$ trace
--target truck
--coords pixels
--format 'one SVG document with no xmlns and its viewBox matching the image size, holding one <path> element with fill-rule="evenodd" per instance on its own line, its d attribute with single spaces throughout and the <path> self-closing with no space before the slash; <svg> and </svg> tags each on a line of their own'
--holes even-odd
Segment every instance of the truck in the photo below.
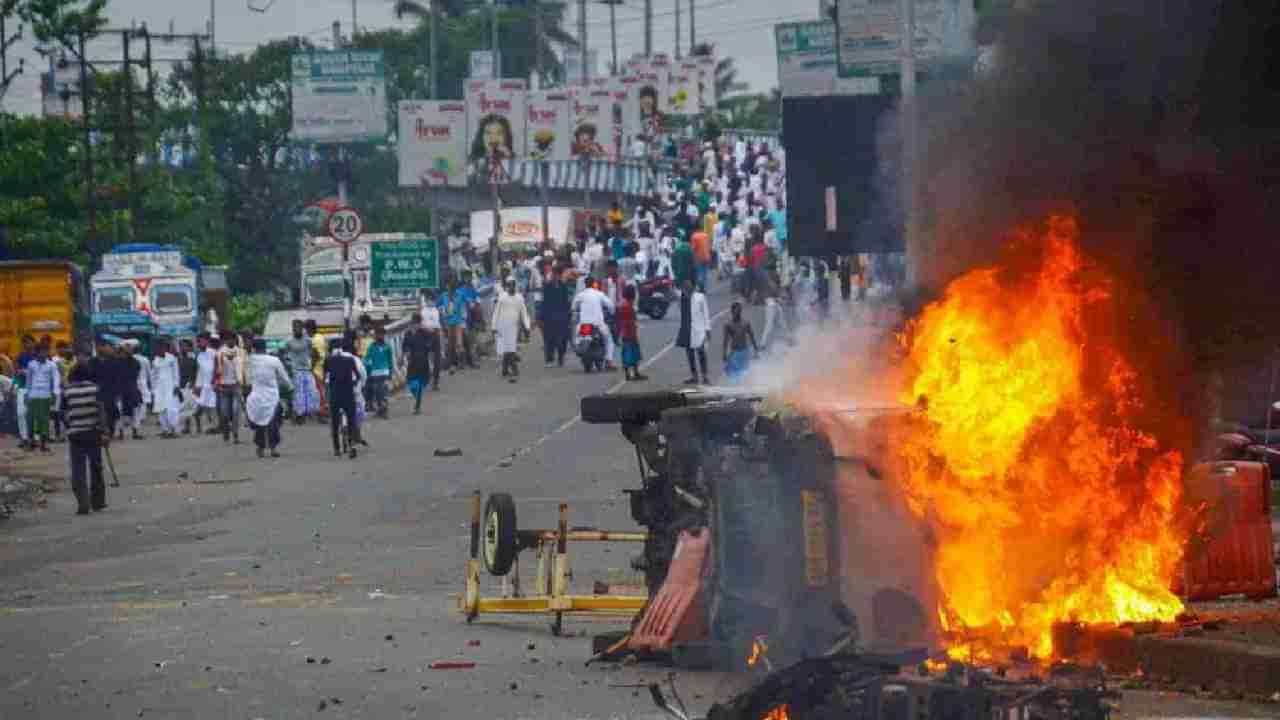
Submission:
<svg viewBox="0 0 1280 720">
<path fill-rule="evenodd" d="M 270 312 L 263 335 L 272 347 L 291 336 L 292 323 L 296 320 L 315 320 L 319 331 L 325 335 L 340 334 L 361 315 L 367 314 L 378 320 L 388 317 L 397 321 L 418 310 L 419 290 L 377 290 L 371 282 L 373 247 L 429 239 L 427 235 L 419 233 L 372 233 L 362 235 L 344 249 L 342 244 L 327 236 L 307 236 L 301 239 L 300 258 L 299 307 Z"/>
<path fill-rule="evenodd" d="M 148 343 L 156 337 L 190 338 L 202 331 L 217 330 L 220 319 L 225 318 L 227 291 L 224 266 L 203 266 L 199 260 L 173 245 L 136 243 L 117 246 L 103 256 L 100 270 L 90 278 L 92 296 L 91 323 L 94 334 L 138 338 Z"/>
<path fill-rule="evenodd" d="M 15 359 L 21 350 L 21 338 L 26 334 L 38 339 L 47 335 L 55 342 L 81 342 L 89 339 L 88 294 L 82 269 L 73 263 L 63 260 L 21 260 L 0 262 L 0 352 Z"/>
</svg>

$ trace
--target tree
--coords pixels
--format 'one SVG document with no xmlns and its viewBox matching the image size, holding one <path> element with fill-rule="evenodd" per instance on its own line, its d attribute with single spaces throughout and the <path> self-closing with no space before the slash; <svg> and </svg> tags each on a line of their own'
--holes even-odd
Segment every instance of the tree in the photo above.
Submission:
<svg viewBox="0 0 1280 720">
<path fill-rule="evenodd" d="M 29 24 L 36 39 L 42 43 L 56 43 L 70 51 L 74 57 L 79 58 L 79 38 L 81 34 L 91 36 L 107 25 L 107 19 L 104 15 L 107 0 L 16 0 L 17 14 Z"/>
<path fill-rule="evenodd" d="M 736 91 L 738 72 L 733 57 L 723 57 L 717 61 L 715 69 L 715 95 L 722 102 L 730 95 Z M 694 57 L 704 56 L 709 57 L 715 56 L 715 44 L 703 42 L 696 45 L 690 50 L 690 55 Z"/>
</svg>

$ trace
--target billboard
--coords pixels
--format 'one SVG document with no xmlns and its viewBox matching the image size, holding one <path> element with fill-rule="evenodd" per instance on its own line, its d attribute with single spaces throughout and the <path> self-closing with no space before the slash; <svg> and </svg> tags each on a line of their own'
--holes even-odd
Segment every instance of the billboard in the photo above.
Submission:
<svg viewBox="0 0 1280 720">
<path fill-rule="evenodd" d="M 697 102 L 700 113 L 714 110 L 717 106 L 718 98 L 716 92 L 716 77 L 717 57 L 704 55 L 696 57 L 697 75 L 696 85 L 697 89 Z"/>
<path fill-rule="evenodd" d="M 464 102 L 455 100 L 437 100 L 433 101 L 401 101 L 398 106 L 398 135 L 399 183 L 401 187 L 438 186 L 466 186 L 467 132 L 467 109 Z"/>
<path fill-rule="evenodd" d="M 541 207 L 504 207 L 499 214 L 502 230 L 498 245 L 505 247 L 516 245 L 541 245 L 543 236 Z M 561 245 L 569 238 L 573 212 L 566 207 L 551 207 L 547 209 L 548 219 L 548 237 L 553 245 Z M 470 222 L 470 237 L 474 246 L 482 250 L 488 248 L 488 240 L 493 234 L 493 213 L 489 210 L 472 212 Z"/>
<path fill-rule="evenodd" d="M 529 158 L 537 160 L 568 160 L 571 156 L 572 132 L 573 128 L 569 94 L 562 90 L 551 91 L 529 92 L 526 98 L 526 147 Z"/>
<path fill-rule="evenodd" d="M 839 76 L 846 77 L 892 74 L 897 72 L 900 61 L 901 20 L 900 3 L 880 0 L 838 0 L 840 28 L 839 47 Z M 924 65 L 945 56 L 965 55 L 976 52 L 973 36 L 976 19 L 974 3 L 963 0 L 914 0 L 914 51 L 917 62 Z"/>
<path fill-rule="evenodd" d="M 507 158 L 521 157 L 525 155 L 525 97 L 527 93 L 527 81 L 520 79 L 503 79 L 499 80 L 469 80 L 465 86 L 467 117 L 467 155 L 470 160 L 483 159 L 490 150 L 497 149 L 499 154 Z"/>
<path fill-rule="evenodd" d="M 387 104 L 382 50 L 311 50 L 293 54 L 291 64 L 292 109 L 293 121 L 290 137 L 296 142 L 331 143 L 380 142 L 385 140 L 387 133 Z"/>
<path fill-rule="evenodd" d="M 699 70 L 697 63 L 687 61 L 673 65 L 669 77 L 667 113 L 672 115 L 689 116 L 699 114 L 697 84 Z"/>
<path fill-rule="evenodd" d="M 779 86 L 783 97 L 825 95 L 834 93 L 837 68 L 835 25 L 829 21 L 810 21 L 775 25 L 775 39 Z"/>
<path fill-rule="evenodd" d="M 571 102 L 573 127 L 573 142 L 571 153 L 574 159 L 582 159 L 586 157 L 597 159 L 610 159 L 613 155 L 614 130 L 613 113 L 613 92 L 607 90 L 595 90 L 581 94 Z"/>
</svg>

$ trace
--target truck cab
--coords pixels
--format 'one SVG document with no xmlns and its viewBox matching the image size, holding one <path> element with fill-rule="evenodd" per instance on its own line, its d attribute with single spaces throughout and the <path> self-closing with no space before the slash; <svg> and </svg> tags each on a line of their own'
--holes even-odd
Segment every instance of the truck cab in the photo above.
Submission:
<svg viewBox="0 0 1280 720">
<path fill-rule="evenodd" d="M 120 246 L 103 256 L 102 269 L 91 277 L 92 303 L 92 324 L 95 332 L 129 336 L 166 335 L 176 337 L 190 337 L 198 332 L 202 298 L 201 278 L 198 261 L 185 255 L 174 246 L 136 244 Z"/>
</svg>

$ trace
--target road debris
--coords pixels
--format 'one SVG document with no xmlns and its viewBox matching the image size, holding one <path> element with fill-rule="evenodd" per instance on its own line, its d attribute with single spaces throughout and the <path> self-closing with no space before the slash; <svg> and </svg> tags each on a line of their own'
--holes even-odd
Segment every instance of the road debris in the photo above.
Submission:
<svg viewBox="0 0 1280 720">
<path fill-rule="evenodd" d="M 476 663 L 472 661 L 434 661 L 428 665 L 429 669 L 436 670 L 472 669 L 476 667 Z"/>
<path fill-rule="evenodd" d="M 461 457 L 463 454 L 462 448 L 437 448 L 433 453 L 435 457 Z"/>
</svg>

